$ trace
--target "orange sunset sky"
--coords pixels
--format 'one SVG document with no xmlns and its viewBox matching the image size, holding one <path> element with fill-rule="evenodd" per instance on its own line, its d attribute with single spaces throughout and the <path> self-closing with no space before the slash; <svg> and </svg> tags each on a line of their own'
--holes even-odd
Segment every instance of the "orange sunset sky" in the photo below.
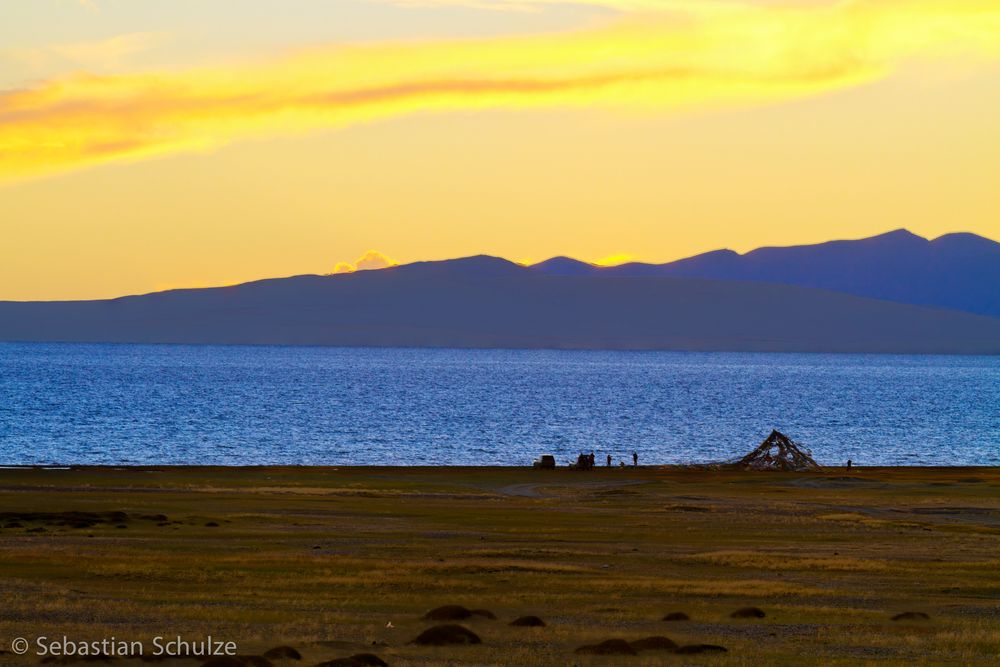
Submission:
<svg viewBox="0 0 1000 667">
<path fill-rule="evenodd" d="M 328 273 L 374 249 L 400 262 L 486 253 L 532 262 L 561 253 L 593 261 L 611 256 L 661 262 L 724 246 L 737 250 L 867 236 L 903 226 L 928 237 L 959 230 L 1000 238 L 1000 4 L 995 0 L 576 0 L 6 0 L 0 8 L 0 300 L 98 298 L 175 287 L 207 286 L 300 273 Z"/>
</svg>

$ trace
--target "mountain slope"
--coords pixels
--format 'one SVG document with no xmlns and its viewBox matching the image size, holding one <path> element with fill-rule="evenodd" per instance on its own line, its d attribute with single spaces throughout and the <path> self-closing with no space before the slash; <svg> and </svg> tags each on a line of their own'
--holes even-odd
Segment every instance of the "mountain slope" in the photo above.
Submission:
<svg viewBox="0 0 1000 667">
<path fill-rule="evenodd" d="M 904 230 L 895 231 L 862 240 L 834 241 L 815 245 L 761 248 L 741 255 L 729 250 L 714 251 L 663 265 L 634 263 L 608 268 L 591 267 L 586 273 L 622 276 L 670 276 L 765 282 L 821 288 L 867 297 L 911 304 L 947 308 L 1000 317 L 1000 243 L 972 234 L 949 234 L 930 241 Z M 543 263 L 531 268 L 544 273 L 554 273 Z"/>
<path fill-rule="evenodd" d="M 884 302 L 827 291 L 783 285 L 656 276 L 548 275 L 497 258 L 480 257 L 440 262 L 426 262 L 379 270 L 329 276 L 304 276 L 260 281 L 231 287 L 172 291 L 101 301 L 75 302 L 0 302 L 0 340 L 340 345 L 345 346 L 402 346 L 869 352 L 1000 353 L 1000 319 Z"/>
</svg>

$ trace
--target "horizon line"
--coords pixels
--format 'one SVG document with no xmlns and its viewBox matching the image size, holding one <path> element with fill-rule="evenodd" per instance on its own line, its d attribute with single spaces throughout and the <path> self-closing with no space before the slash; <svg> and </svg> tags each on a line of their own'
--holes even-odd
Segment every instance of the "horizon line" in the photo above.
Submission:
<svg viewBox="0 0 1000 667">
<path fill-rule="evenodd" d="M 487 253 L 479 253 L 434 259 L 420 259 L 407 262 L 390 261 L 388 265 L 356 268 L 346 262 L 334 262 L 334 270 L 324 273 L 301 273 L 279 276 L 267 276 L 223 284 L 169 287 L 142 292 L 114 296 L 77 299 L 36 299 L 24 300 L 0 298 L 0 303 L 77 303 L 114 300 L 177 292 L 207 289 L 223 289 L 267 281 L 306 277 L 325 277 L 344 276 L 367 271 L 379 271 L 421 264 L 431 264 L 481 258 L 500 260 L 521 268 L 533 268 L 554 260 L 566 260 L 589 266 L 599 270 L 632 265 L 663 266 L 711 254 L 729 252 L 742 258 L 758 250 L 803 248 L 843 242 L 861 242 L 894 235 L 906 235 L 928 243 L 932 243 L 951 236 L 974 236 L 1000 245 L 1000 241 L 974 232 L 964 231 L 948 232 L 932 238 L 921 236 L 904 227 L 898 227 L 885 232 L 859 238 L 839 238 L 813 243 L 782 245 L 759 246 L 742 253 L 728 248 L 720 248 L 661 262 L 640 260 L 624 253 L 610 256 L 626 258 L 616 263 L 603 263 L 599 260 L 591 261 L 583 260 L 567 255 L 559 254 L 537 262 L 521 261 Z M 362 259 L 374 254 L 386 257 L 377 251 L 369 250 L 363 255 Z M 337 267 L 346 265 L 353 267 L 348 271 L 336 271 Z"/>
</svg>

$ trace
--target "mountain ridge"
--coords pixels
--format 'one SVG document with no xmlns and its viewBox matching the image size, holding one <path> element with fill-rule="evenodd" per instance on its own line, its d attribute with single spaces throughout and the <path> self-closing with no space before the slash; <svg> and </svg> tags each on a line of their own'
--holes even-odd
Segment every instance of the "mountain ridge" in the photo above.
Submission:
<svg viewBox="0 0 1000 667">
<path fill-rule="evenodd" d="M 180 289 L 94 301 L 0 302 L 0 341 L 48 341 L 498 348 L 1000 354 L 1000 318 L 965 312 L 946 305 L 912 304 L 828 287 L 821 278 L 838 277 L 856 289 L 879 287 L 944 284 L 946 296 L 962 289 L 970 271 L 953 266 L 957 257 L 988 279 L 972 297 L 1000 293 L 1000 273 L 991 278 L 1000 244 L 969 234 L 946 235 L 931 242 L 901 229 L 869 239 L 784 248 L 761 248 L 742 255 L 724 249 L 662 265 L 637 263 L 603 267 L 560 256 L 529 267 L 488 255 L 414 263 L 351 273 L 263 279 L 226 287 Z M 913 277 L 914 266 L 925 274 L 923 283 Z M 949 282 L 941 277 L 950 272 L 961 274 Z M 885 285 L 885 275 L 903 276 Z M 781 283 L 780 279 L 818 284 Z"/>
<path fill-rule="evenodd" d="M 259 281 L 228 287 L 170 291 L 105 300 L 73 302 L 0 302 L 0 341 L 314 345 L 377 347 L 528 348 L 567 349 L 1000 354 L 1000 319 L 868 299 L 831 291 L 785 285 L 663 276 L 548 276 L 496 257 L 456 263 L 440 262 L 326 276 L 309 275 Z"/>
<path fill-rule="evenodd" d="M 602 267 L 564 257 L 554 266 L 551 259 L 531 266 L 532 270 L 553 275 L 667 276 L 762 282 L 826 289 L 864 297 L 923 306 L 945 308 L 1000 318 L 1000 242 L 967 232 L 949 233 L 930 240 L 901 228 L 875 236 L 854 240 L 835 240 L 822 243 L 791 246 L 765 246 L 741 254 L 728 249 L 715 250 L 663 264 L 633 262 L 615 266 Z"/>
</svg>

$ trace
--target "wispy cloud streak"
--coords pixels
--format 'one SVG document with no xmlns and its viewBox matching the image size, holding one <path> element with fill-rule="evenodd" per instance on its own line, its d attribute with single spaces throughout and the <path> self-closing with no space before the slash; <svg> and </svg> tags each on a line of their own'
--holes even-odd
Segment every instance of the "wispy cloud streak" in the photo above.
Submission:
<svg viewBox="0 0 1000 667">
<path fill-rule="evenodd" d="M 425 43 L 386 44 L 320 49 L 270 62 L 250 63 L 236 67 L 115 76 L 75 76 L 31 89 L 0 93 L 0 180 L 51 173 L 104 162 L 211 148 L 249 136 L 269 136 L 342 126 L 421 111 L 578 106 L 663 110 L 692 105 L 737 104 L 799 97 L 883 78 L 907 58 L 967 54 L 996 58 L 1000 49 L 1000 8 L 994 0 L 857 0 L 828 6 L 790 7 L 725 4 L 726 11 L 678 10 L 691 3 L 670 2 L 673 11 L 627 16 L 601 28 L 557 35 Z"/>
</svg>

